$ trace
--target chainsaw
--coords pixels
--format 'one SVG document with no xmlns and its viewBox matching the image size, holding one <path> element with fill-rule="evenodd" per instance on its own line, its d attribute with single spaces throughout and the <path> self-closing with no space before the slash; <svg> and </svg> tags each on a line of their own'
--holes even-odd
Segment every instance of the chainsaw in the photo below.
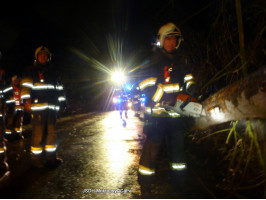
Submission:
<svg viewBox="0 0 266 200">
<path fill-rule="evenodd" d="M 167 106 L 169 105 L 162 106 L 166 109 L 164 110 L 171 110 L 181 115 L 191 117 L 199 117 L 206 116 L 205 110 L 203 108 L 202 104 L 198 103 L 196 98 L 194 98 L 187 94 L 178 94 L 177 99 L 176 97 L 176 102 L 174 106 Z"/>
</svg>

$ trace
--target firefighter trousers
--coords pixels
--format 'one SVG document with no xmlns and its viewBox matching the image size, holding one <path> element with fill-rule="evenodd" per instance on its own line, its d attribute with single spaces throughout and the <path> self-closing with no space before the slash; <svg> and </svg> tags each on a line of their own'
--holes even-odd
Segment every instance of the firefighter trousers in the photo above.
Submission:
<svg viewBox="0 0 266 200">
<path fill-rule="evenodd" d="M 13 132 L 13 131 L 21 133 L 20 132 L 22 131 L 23 123 L 24 110 L 15 110 L 15 109 L 14 105 L 13 107 L 9 107 L 6 118 L 7 118 L 7 129 L 8 129 Z"/>
<path fill-rule="evenodd" d="M 48 147 L 55 147 L 56 145 L 56 135 L 55 131 L 56 117 L 57 114 L 55 110 L 45 110 L 41 111 L 34 111 L 32 114 L 32 130 L 31 147 L 32 149 L 36 148 L 40 150 L 41 150 L 45 149 L 48 145 Z"/>
<path fill-rule="evenodd" d="M 140 184 L 151 184 L 154 180 L 157 159 L 160 152 L 162 143 L 166 140 L 167 142 L 167 150 L 170 162 L 170 166 L 172 171 L 179 172 L 186 167 L 185 153 L 184 144 L 184 134 L 189 128 L 189 122 L 188 124 L 190 118 L 182 118 L 184 117 L 177 118 L 173 118 L 151 117 L 148 130 L 146 127 L 145 133 L 147 137 L 142 150 L 142 153 L 139 164 L 138 176 L 138 180 Z"/>
</svg>

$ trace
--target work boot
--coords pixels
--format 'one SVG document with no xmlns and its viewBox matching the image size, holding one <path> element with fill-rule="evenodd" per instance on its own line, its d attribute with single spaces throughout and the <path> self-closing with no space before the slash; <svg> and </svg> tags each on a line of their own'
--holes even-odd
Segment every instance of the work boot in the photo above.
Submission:
<svg viewBox="0 0 266 200">
<path fill-rule="evenodd" d="M 45 165 L 48 167 L 52 167 L 51 168 L 60 166 L 63 161 L 63 160 L 57 157 L 56 153 L 52 152 L 53 153 L 47 152 L 46 153 L 46 161 Z"/>
</svg>

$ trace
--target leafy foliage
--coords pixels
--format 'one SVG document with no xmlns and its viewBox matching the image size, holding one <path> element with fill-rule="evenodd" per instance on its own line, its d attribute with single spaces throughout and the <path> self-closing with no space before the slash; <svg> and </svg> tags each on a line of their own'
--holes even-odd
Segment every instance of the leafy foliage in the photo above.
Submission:
<svg viewBox="0 0 266 200">
<path fill-rule="evenodd" d="M 249 120 L 237 121 L 220 125 L 206 131 L 199 131 L 188 134 L 189 142 L 188 140 L 189 158 L 193 168 L 202 169 L 197 172 L 204 182 L 217 196 L 225 198 L 262 198 L 264 191 L 266 176 L 266 137 L 264 133 L 266 129 L 265 120 Z M 206 178 L 207 177 L 212 177 L 212 179 Z"/>
</svg>

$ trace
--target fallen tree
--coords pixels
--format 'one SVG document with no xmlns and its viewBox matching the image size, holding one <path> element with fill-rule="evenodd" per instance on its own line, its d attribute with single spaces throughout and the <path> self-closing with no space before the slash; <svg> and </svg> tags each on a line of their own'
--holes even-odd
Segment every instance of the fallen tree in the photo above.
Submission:
<svg viewBox="0 0 266 200">
<path fill-rule="evenodd" d="M 210 126 L 232 121 L 238 120 L 259 118 L 260 119 L 266 119 L 266 67 L 264 67 L 249 76 L 230 85 L 220 90 L 216 93 L 211 95 L 207 99 L 202 102 L 206 114 L 207 115 L 203 117 L 195 118 L 195 123 L 192 129 L 202 129 L 207 128 Z"/>
<path fill-rule="evenodd" d="M 195 169 L 201 168 L 208 169 L 206 173 L 210 173 L 209 177 L 216 177 L 215 184 L 208 185 L 208 189 L 214 191 L 219 190 L 223 191 L 222 193 L 234 198 L 245 197 L 266 198 L 266 132 L 266 67 L 263 67 L 249 76 L 226 87 L 213 94 L 203 101 L 202 103 L 206 116 L 195 118 L 195 122 L 188 136 L 189 151 L 193 156 L 189 159 L 196 163 L 191 167 Z M 198 176 L 203 173 L 199 171 Z"/>
</svg>

